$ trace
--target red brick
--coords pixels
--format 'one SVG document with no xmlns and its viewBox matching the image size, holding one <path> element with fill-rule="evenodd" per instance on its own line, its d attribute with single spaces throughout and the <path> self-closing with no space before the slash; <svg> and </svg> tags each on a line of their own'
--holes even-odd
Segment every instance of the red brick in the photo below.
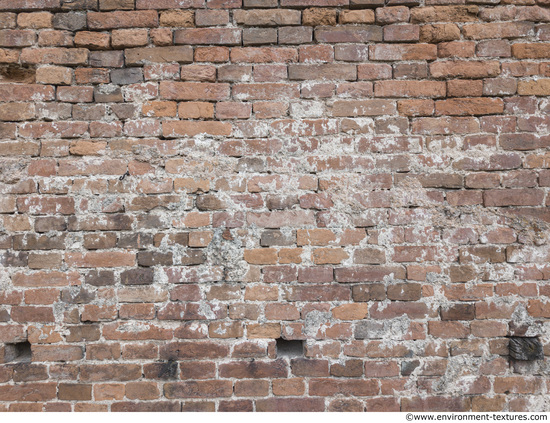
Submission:
<svg viewBox="0 0 550 423">
<path fill-rule="evenodd" d="M 50 64 L 71 65 L 86 64 L 88 59 L 88 50 L 80 48 L 67 49 L 65 48 L 43 48 L 39 49 L 23 49 L 21 53 L 21 60 L 23 63 L 36 64 Z"/>
<path fill-rule="evenodd" d="M 479 124 L 476 118 L 454 118 L 452 119 L 444 117 L 445 118 L 420 118 L 413 121 L 412 128 L 412 132 L 418 134 L 424 134 L 428 133 L 436 135 L 437 134 L 445 134 L 462 133 L 460 134 L 469 133 L 475 133 L 479 132 Z"/>
<path fill-rule="evenodd" d="M 289 378 L 287 379 L 274 379 L 272 383 L 273 389 L 273 394 L 277 396 L 299 396 L 304 394 L 305 388 L 304 379 L 300 378 Z"/>
<path fill-rule="evenodd" d="M 366 43 L 372 41 L 382 41 L 382 27 L 371 25 L 364 25 L 362 26 L 332 27 L 320 27 L 315 30 L 315 40 L 320 43 Z"/>
<path fill-rule="evenodd" d="M 205 381 L 173 382 L 167 383 L 164 386 L 164 393 L 167 399 L 180 398 L 207 398 L 228 397 L 232 395 L 233 391 L 232 382 L 227 380 L 207 380 Z"/>
<path fill-rule="evenodd" d="M 194 136 L 203 133 L 213 135 L 223 135 L 227 136 L 231 134 L 232 130 L 231 124 L 220 122 L 209 123 L 211 122 L 197 122 L 175 121 L 168 121 L 163 123 L 163 135 L 167 137 Z"/>
<path fill-rule="evenodd" d="M 439 338 L 466 338 L 470 333 L 470 328 L 463 324 L 458 322 L 434 322 L 428 322 L 428 333 L 433 336 Z"/>
<path fill-rule="evenodd" d="M 193 60 L 193 49 L 188 46 L 167 46 L 165 47 L 159 47 L 151 48 L 147 47 L 126 49 L 125 54 L 126 64 L 131 65 L 137 65 L 142 64 L 172 62 L 191 63 Z"/>
<path fill-rule="evenodd" d="M 446 92 L 446 86 L 444 82 L 432 81 L 379 81 L 374 84 L 376 97 L 444 97 Z"/>
<path fill-rule="evenodd" d="M 13 30 L 0 30 L 0 47 L 28 47 L 33 45 L 36 41 L 36 35 L 34 31 L 30 30 Z"/>
<path fill-rule="evenodd" d="M 464 115 L 475 115 L 496 114 L 503 113 L 504 109 L 504 103 L 501 99 L 481 98 L 467 98 L 463 99 L 453 99 L 436 101 L 435 106 L 435 115 L 457 115 L 459 116 Z"/>
<path fill-rule="evenodd" d="M 141 376 L 141 366 L 134 364 L 89 364 L 85 365 L 82 365 L 80 371 L 80 380 L 93 382 L 104 381 L 130 381 L 139 379 Z"/>
<path fill-rule="evenodd" d="M 145 27 L 154 27 L 158 26 L 158 16 L 157 12 L 150 10 L 145 11 L 126 11 L 104 12 L 89 12 L 87 15 L 88 27 L 91 29 L 107 29 L 122 28 Z"/>
<path fill-rule="evenodd" d="M 479 8 L 476 6 L 470 5 L 466 6 L 460 5 L 448 5 L 440 6 L 435 6 L 414 8 L 411 13 L 411 22 L 467 22 L 476 21 Z"/>
<path fill-rule="evenodd" d="M 520 38 L 528 36 L 533 32 L 534 26 L 531 22 L 509 22 L 506 24 L 496 23 L 474 24 L 468 24 L 463 26 L 462 30 L 465 38 L 477 40 L 484 39 L 490 39 L 494 38 L 498 39 L 511 38 Z"/>
<path fill-rule="evenodd" d="M 64 345 L 36 345 L 32 347 L 32 360 L 37 362 L 46 361 L 61 362 L 81 360 L 84 356 L 82 346 Z"/>
<path fill-rule="evenodd" d="M 378 394 L 379 391 L 378 380 L 358 380 L 316 379 L 311 379 L 309 383 L 309 391 L 311 395 L 318 396 L 334 396 L 339 394 L 347 396 L 374 396 Z"/>
<path fill-rule="evenodd" d="M 48 382 L 44 383 L 33 383 L 14 385 L 13 386 L 5 385 L 0 386 L 0 394 L 5 401 L 40 401 L 38 402 L 54 400 L 57 395 L 57 383 L 53 382 Z"/>
<path fill-rule="evenodd" d="M 399 266 L 390 267 L 382 266 L 361 266 L 363 267 L 351 268 L 339 268 L 335 269 L 335 277 L 338 282 L 351 282 L 374 281 L 381 281 L 385 276 L 394 275 L 395 278 L 400 279 L 404 278 L 405 274 L 405 269 Z"/>
<path fill-rule="evenodd" d="M 450 97 L 478 97 L 482 95 L 483 91 L 483 81 L 475 81 L 464 79 L 455 79 L 447 82 L 447 95 Z"/>
<path fill-rule="evenodd" d="M 542 387 L 542 380 L 539 378 L 531 376 L 532 377 L 525 377 L 511 376 L 509 377 L 496 377 L 494 383 L 494 389 L 496 393 L 504 393 L 508 394 L 511 393 L 530 394 L 536 393 L 540 391 Z"/>
<path fill-rule="evenodd" d="M 380 44 L 380 45 L 369 46 L 369 56 L 370 60 L 384 61 L 407 60 L 435 60 L 437 56 L 437 46 L 430 44 L 385 44 L 387 45 Z"/>
<path fill-rule="evenodd" d="M 323 399 L 319 398 L 268 398 L 266 399 L 262 399 L 256 400 L 256 411 L 273 412 L 277 411 L 280 412 L 304 412 L 325 411 L 325 403 Z"/>
<path fill-rule="evenodd" d="M 235 63 L 285 63 L 298 61 L 298 51 L 294 48 L 281 48 L 259 47 L 255 47 L 235 48 L 237 47 L 231 49 L 231 61 Z"/>
<path fill-rule="evenodd" d="M 190 44 L 195 45 L 197 44 L 202 45 L 206 44 L 213 45 L 241 45 L 241 31 L 237 29 L 225 28 L 195 28 L 193 29 L 188 29 L 176 30 L 174 34 L 174 40 L 175 44 Z"/>
<path fill-rule="evenodd" d="M 494 77 L 500 75 L 500 66 L 499 62 L 493 61 L 483 61 L 479 62 L 475 61 L 443 61 L 430 64 L 430 72 L 433 77 L 439 78 L 443 77 L 447 78 L 451 77 L 472 78 L 472 79 L 479 78 Z"/>
<path fill-rule="evenodd" d="M 420 36 L 420 29 L 418 25 L 407 25 L 397 24 L 395 25 L 389 25 L 384 27 L 384 41 L 388 42 L 403 42 L 418 41 Z"/>
<path fill-rule="evenodd" d="M 470 409 L 470 399 L 457 397 L 437 396 L 430 396 L 432 397 L 421 398 L 417 397 L 407 398 L 404 399 L 401 405 L 401 410 L 403 411 L 422 412 L 426 410 L 449 411 L 456 411 L 463 412 Z"/>
<path fill-rule="evenodd" d="M 432 24 L 430 25 L 424 25 L 420 27 L 420 38 L 419 36 L 421 42 L 432 43 L 446 42 L 460 39 L 460 28 L 455 24 Z"/>
<path fill-rule="evenodd" d="M 121 29 L 112 31 L 111 36 L 111 44 L 113 48 L 136 47 L 143 46 L 147 45 L 148 39 L 148 33 L 146 29 Z"/>
<path fill-rule="evenodd" d="M 160 96 L 165 99 L 172 100 L 223 100 L 229 98 L 229 84 L 220 84 L 188 82 L 177 82 L 163 81 L 160 85 Z"/>
<path fill-rule="evenodd" d="M 259 9 L 254 10 L 239 10 L 235 11 L 234 16 L 236 23 L 238 24 L 250 26 L 276 26 L 299 25 L 301 22 L 301 14 L 298 10 L 284 9 L 279 10 Z"/>
<path fill-rule="evenodd" d="M 131 266 L 135 264 L 135 253 L 115 252 L 89 252 L 87 253 L 66 253 L 65 261 L 71 266 L 80 267 L 110 267 L 127 266 Z"/>
<path fill-rule="evenodd" d="M 487 207 L 492 207 L 513 206 L 517 205 L 522 206 L 531 206 L 542 205 L 543 197 L 543 191 L 535 189 L 504 189 L 502 190 L 489 190 L 484 193 L 484 205 Z"/>
</svg>

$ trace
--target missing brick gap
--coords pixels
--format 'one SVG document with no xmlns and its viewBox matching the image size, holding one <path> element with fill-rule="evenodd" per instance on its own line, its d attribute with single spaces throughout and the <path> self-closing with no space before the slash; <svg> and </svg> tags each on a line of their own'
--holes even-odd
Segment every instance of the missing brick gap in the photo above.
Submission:
<svg viewBox="0 0 550 423">
<path fill-rule="evenodd" d="M 36 69 L 33 67 L 24 66 L 9 64 L 11 65 L 0 65 L 0 82 L 5 83 L 11 82 L 18 83 L 34 83 L 35 79 Z"/>
<path fill-rule="evenodd" d="M 31 344 L 27 341 L 17 343 L 9 344 L 5 344 L 5 356 L 4 360 L 7 364 L 9 362 L 20 363 L 24 363 L 31 362 L 31 356 L 32 358 L 31 349 Z"/>
<path fill-rule="evenodd" d="M 543 347 L 538 337 L 531 337 L 511 336 L 509 343 L 509 354 L 512 359 L 520 361 L 531 361 L 544 359 Z"/>
<path fill-rule="evenodd" d="M 304 353 L 304 344 L 302 340 L 286 340 L 282 338 L 278 338 L 276 341 L 276 345 L 277 357 L 290 357 L 288 358 L 302 357 Z"/>
</svg>

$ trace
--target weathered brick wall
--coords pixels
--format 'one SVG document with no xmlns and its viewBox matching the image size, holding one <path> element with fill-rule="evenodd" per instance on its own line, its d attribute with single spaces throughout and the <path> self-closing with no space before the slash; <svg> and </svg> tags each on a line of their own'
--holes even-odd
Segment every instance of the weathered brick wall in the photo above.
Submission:
<svg viewBox="0 0 550 423">
<path fill-rule="evenodd" d="M 549 356 L 550 274 L 548 239 L 550 170 L 550 1 L 544 0 L 337 0 L 199 0 L 0 0 L 0 363 L 0 410 L 271 410 L 477 410 L 550 410 L 549 360 L 513 360 L 509 355 L 510 336 L 538 338 Z"/>
</svg>

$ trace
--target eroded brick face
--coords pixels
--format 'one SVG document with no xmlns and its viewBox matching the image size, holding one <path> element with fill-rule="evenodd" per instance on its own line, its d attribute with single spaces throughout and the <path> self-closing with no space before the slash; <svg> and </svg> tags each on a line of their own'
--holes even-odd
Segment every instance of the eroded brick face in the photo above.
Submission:
<svg viewBox="0 0 550 423">
<path fill-rule="evenodd" d="M 548 360 L 514 361 L 508 355 L 508 336 L 538 338 L 547 357 L 550 353 L 548 331 L 550 188 L 550 10 L 548 1 L 346 0 L 86 0 L 0 0 L 0 411 L 548 411 Z"/>
</svg>

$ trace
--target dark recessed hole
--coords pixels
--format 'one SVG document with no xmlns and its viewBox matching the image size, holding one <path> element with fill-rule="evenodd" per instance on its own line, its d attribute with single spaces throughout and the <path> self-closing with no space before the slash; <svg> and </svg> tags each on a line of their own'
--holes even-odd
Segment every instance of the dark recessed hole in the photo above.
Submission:
<svg viewBox="0 0 550 423">
<path fill-rule="evenodd" d="M 304 348 L 303 341 L 299 340 L 286 340 L 282 338 L 276 339 L 276 343 L 277 357 L 299 357 L 303 356 Z"/>
<path fill-rule="evenodd" d="M 34 83 L 36 70 L 32 67 L 28 67 L 17 65 L 2 65 L 0 68 L 0 81 L 4 83 L 10 82 L 29 83 Z"/>
<path fill-rule="evenodd" d="M 31 356 L 32 358 L 31 349 L 31 344 L 27 341 L 17 343 L 9 344 L 5 344 L 5 353 L 4 362 L 17 362 L 22 363 L 27 362 L 31 362 Z"/>
<path fill-rule="evenodd" d="M 526 361 L 539 360 L 545 359 L 544 358 L 543 348 L 541 343 L 537 337 L 511 337 L 509 343 L 509 351 L 510 357 L 516 360 Z"/>
</svg>

